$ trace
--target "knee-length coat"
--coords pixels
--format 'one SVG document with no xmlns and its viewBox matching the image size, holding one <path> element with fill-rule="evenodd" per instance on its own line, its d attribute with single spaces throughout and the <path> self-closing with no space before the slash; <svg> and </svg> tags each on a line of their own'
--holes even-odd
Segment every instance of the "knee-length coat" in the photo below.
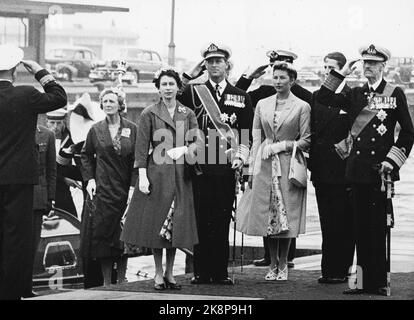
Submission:
<svg viewBox="0 0 414 320">
<path fill-rule="evenodd" d="M 265 160 L 262 159 L 262 152 L 266 139 L 276 142 L 283 141 L 297 141 L 298 149 L 305 150 L 310 147 L 310 115 L 311 109 L 309 104 L 299 99 L 290 93 L 286 102 L 286 109 L 282 111 L 277 129 L 274 125 L 274 118 L 276 102 L 276 94 L 259 101 L 256 108 L 253 124 L 253 144 L 251 152 L 252 157 L 251 170 L 253 174 L 253 180 L 249 210 L 243 210 L 246 214 L 237 215 L 238 229 L 242 232 L 251 235 L 266 236 L 269 220 L 272 171 L 272 162 L 271 157 Z M 291 152 L 281 152 L 279 155 L 281 171 L 280 186 L 286 210 L 289 227 L 289 232 L 276 236 L 287 238 L 297 237 L 301 233 L 305 233 L 306 201 L 306 188 L 299 188 L 289 182 L 288 178 L 291 156 Z"/>
<path fill-rule="evenodd" d="M 198 243 L 198 237 L 195 216 L 191 169 L 187 163 L 186 158 L 182 157 L 176 161 L 172 160 L 166 153 L 170 148 L 183 146 L 202 148 L 202 139 L 192 138 L 187 134 L 196 132 L 198 128 L 196 117 L 193 111 L 178 102 L 175 113 L 172 119 L 165 105 L 161 100 L 156 104 L 148 107 L 141 113 L 138 130 L 136 149 L 136 160 L 135 167 L 147 169 L 147 175 L 150 185 L 150 192 L 147 196 L 139 190 L 139 181 L 138 179 L 132 199 L 126 214 L 126 219 L 121 238 L 124 242 L 143 247 L 154 248 L 165 248 L 178 247 L 189 248 Z M 172 222 L 172 241 L 170 242 L 160 237 L 159 233 L 168 213 L 174 199 L 174 212 Z"/>
</svg>

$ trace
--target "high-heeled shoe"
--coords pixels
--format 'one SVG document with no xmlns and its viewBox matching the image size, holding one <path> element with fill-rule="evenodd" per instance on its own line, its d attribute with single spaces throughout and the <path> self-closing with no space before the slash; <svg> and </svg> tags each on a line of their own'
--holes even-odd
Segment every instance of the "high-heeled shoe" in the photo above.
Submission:
<svg viewBox="0 0 414 320">
<path fill-rule="evenodd" d="M 166 284 L 164 283 L 158 283 L 160 284 L 155 283 L 154 285 L 154 289 L 158 291 L 161 291 L 166 289 Z"/>
<path fill-rule="evenodd" d="M 288 279 L 288 267 L 286 264 L 285 267 L 283 270 L 279 270 L 278 275 L 277 273 L 276 281 L 287 281 Z"/>
<path fill-rule="evenodd" d="M 275 281 L 277 278 L 277 270 L 278 268 L 276 267 L 272 269 L 269 269 L 268 273 L 265 276 L 265 280 L 268 281 Z"/>
<path fill-rule="evenodd" d="M 169 282 L 167 278 L 165 276 L 164 279 L 165 285 L 167 289 L 176 290 L 181 290 L 182 286 L 177 283 L 175 283 Z"/>
</svg>

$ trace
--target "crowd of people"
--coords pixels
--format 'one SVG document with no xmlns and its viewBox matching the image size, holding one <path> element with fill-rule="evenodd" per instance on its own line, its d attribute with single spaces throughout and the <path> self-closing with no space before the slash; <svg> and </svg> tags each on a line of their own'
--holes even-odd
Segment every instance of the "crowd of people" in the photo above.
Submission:
<svg viewBox="0 0 414 320">
<path fill-rule="evenodd" d="M 307 169 L 315 189 L 322 234 L 321 284 L 347 283 L 356 247 L 357 264 L 363 272 L 362 283 L 343 292 L 347 294 L 371 293 L 385 296 L 387 283 L 386 240 L 386 208 L 389 201 L 382 185 L 399 179 L 398 172 L 410 153 L 414 140 L 414 129 L 403 90 L 383 80 L 383 71 L 390 54 L 387 49 L 371 45 L 359 49 L 367 83 L 360 87 L 350 88 L 346 83 L 346 76 L 352 73 L 359 61 L 348 61 L 341 52 L 331 52 L 324 57 L 325 81 L 319 90 L 311 92 L 296 83 L 297 74 L 293 64 L 298 55 L 284 50 L 268 51 L 269 63 L 241 76 L 234 86 L 229 81 L 231 49 L 212 42 L 202 53 L 202 61 L 182 75 L 170 68 L 160 70 L 155 76 L 154 83 L 159 92 L 159 102 L 144 108 L 137 124 L 125 119 L 126 97 L 121 85 L 102 90 L 97 105 L 85 94 L 69 107 L 64 89 L 48 72 L 35 62 L 23 60 L 22 49 L 6 45 L 0 47 L 0 299 L 17 299 L 34 296 L 32 289 L 33 260 L 38 245 L 43 217 L 56 207 L 77 215 L 69 187 L 81 189 L 84 197 L 81 238 L 85 288 L 124 282 L 128 258 L 142 248 L 150 248 L 153 254 L 155 269 L 154 290 L 180 290 L 181 286 L 174 278 L 174 261 L 177 247 L 193 250 L 194 274 L 190 284 L 233 285 L 228 273 L 230 220 L 235 216 L 238 230 L 246 234 L 263 237 L 266 255 L 254 264 L 270 266 L 263 278 L 267 281 L 288 281 L 288 267 L 293 267 L 295 239 L 306 231 Z M 41 83 L 44 94 L 31 86 L 14 86 L 17 66 L 21 63 Z M 270 67 L 273 84 L 247 91 L 253 80 L 263 75 Z M 37 116 L 47 112 L 47 128 L 37 124 Z M 234 212 L 239 184 L 247 186 Z M 205 73 L 209 76 L 206 82 L 193 81 Z M 398 122 L 400 129 L 396 141 L 393 135 Z M 165 270 L 163 264 L 163 248 L 167 250 Z"/>
</svg>

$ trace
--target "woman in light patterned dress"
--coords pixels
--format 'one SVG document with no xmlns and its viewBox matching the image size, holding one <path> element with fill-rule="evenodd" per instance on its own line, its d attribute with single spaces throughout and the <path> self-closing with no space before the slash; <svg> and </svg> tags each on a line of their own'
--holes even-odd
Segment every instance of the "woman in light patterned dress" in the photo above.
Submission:
<svg viewBox="0 0 414 320">
<path fill-rule="evenodd" d="M 295 78 L 295 73 L 290 64 L 285 62 L 281 62 L 273 65 L 273 81 L 277 94 L 259 101 L 256 108 L 253 124 L 253 138 L 251 172 L 251 201 L 246 216 L 241 217 L 239 230 L 249 235 L 268 236 L 271 261 L 270 269 L 264 279 L 286 281 L 288 276 L 287 259 L 291 239 L 305 232 L 306 188 L 294 186 L 288 179 L 292 151 L 295 143 L 300 154 L 310 147 L 310 105 L 293 95 L 290 90 Z"/>
</svg>

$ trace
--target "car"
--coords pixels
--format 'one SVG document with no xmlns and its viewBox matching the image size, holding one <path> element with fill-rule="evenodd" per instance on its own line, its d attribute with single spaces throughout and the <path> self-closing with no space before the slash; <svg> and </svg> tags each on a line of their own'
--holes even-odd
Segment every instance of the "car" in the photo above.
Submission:
<svg viewBox="0 0 414 320">
<path fill-rule="evenodd" d="M 58 80 L 69 81 L 73 81 L 74 78 L 88 78 L 90 71 L 97 63 L 96 53 L 92 50 L 86 47 L 74 46 L 68 46 L 66 47 L 60 47 L 52 49 L 48 52 L 45 59 L 46 67 Z"/>
<path fill-rule="evenodd" d="M 119 62 L 122 61 L 126 62 L 126 74 L 123 75 L 122 80 L 128 83 L 132 84 L 140 82 L 149 81 L 153 80 L 156 72 L 164 66 L 164 64 L 160 56 L 156 51 L 132 47 L 123 47 L 119 52 L 116 58 L 108 61 L 105 66 L 98 66 L 91 70 L 89 76 L 90 82 L 105 81 L 113 81 L 117 79 L 119 73 L 117 69 Z"/>
</svg>

